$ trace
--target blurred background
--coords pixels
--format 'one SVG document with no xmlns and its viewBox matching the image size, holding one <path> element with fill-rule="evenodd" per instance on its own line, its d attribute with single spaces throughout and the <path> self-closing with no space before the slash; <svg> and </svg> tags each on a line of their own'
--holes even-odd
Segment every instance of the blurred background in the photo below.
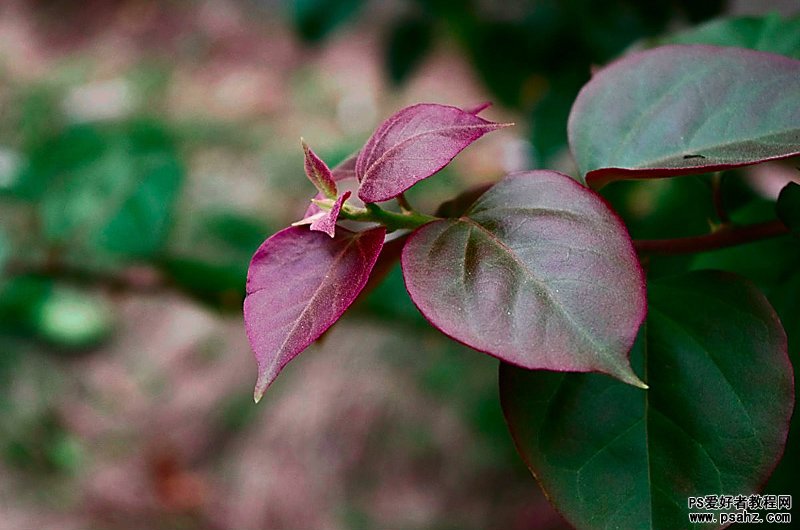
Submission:
<svg viewBox="0 0 800 530">
<path fill-rule="evenodd" d="M 494 181 L 511 170 L 546 167 L 575 173 L 565 145 L 568 108 L 592 69 L 628 49 L 663 42 L 662 37 L 722 15 L 770 15 L 745 20 L 744 27 L 764 22 L 785 40 L 783 53 L 800 57 L 798 1 L 474 0 L 205 0 L 0 1 L 0 529 L 565 529 L 515 452 L 498 405 L 495 360 L 453 343 L 425 324 L 408 299 L 397 267 L 322 339 L 285 370 L 257 407 L 251 400 L 256 373 L 240 315 L 249 256 L 269 234 L 299 218 L 314 190 L 303 174 L 300 135 L 332 166 L 358 149 L 381 120 L 405 105 L 423 101 L 468 106 L 495 101 L 486 118 L 518 124 L 481 139 L 440 174 L 416 187 L 409 196 L 418 208 L 429 212 L 461 190 Z M 654 237 L 706 232 L 712 212 L 707 200 L 692 202 L 706 181 L 689 178 L 652 186 L 614 185 L 606 193 L 639 236 Z M 797 272 L 798 252 L 770 246 L 758 264 L 730 254 L 664 261 L 663 270 L 720 263 L 742 268 L 784 298 L 783 307 L 799 315 L 800 279 L 769 268 L 777 252 Z M 775 190 L 754 189 L 743 176 L 727 187 L 732 203 L 751 216 Z"/>
</svg>

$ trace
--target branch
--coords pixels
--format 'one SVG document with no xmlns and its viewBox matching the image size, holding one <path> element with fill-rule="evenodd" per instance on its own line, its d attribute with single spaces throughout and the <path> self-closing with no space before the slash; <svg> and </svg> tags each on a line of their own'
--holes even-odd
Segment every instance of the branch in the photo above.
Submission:
<svg viewBox="0 0 800 530">
<path fill-rule="evenodd" d="M 413 211 L 407 211 L 403 213 L 398 213 L 382 209 L 377 204 L 371 203 L 367 203 L 364 208 L 356 208 L 349 205 L 345 205 L 340 212 L 340 217 L 344 219 L 363 222 L 373 222 L 381 224 L 386 227 L 388 231 L 392 231 L 400 229 L 415 229 L 439 218 Z"/>
<path fill-rule="evenodd" d="M 741 226 L 734 226 L 726 225 L 714 232 L 705 235 L 671 239 L 647 240 L 634 240 L 634 247 L 639 254 L 653 254 L 672 255 L 703 252 L 757 241 L 789 234 L 790 230 L 781 221 L 776 220 L 756 224 Z"/>
<path fill-rule="evenodd" d="M 98 286 L 112 291 L 119 292 L 153 293 L 174 290 L 175 288 L 161 272 L 154 268 L 147 266 L 133 266 L 117 272 L 85 267 L 72 264 L 60 263 L 46 263 L 28 262 L 13 258 L 6 266 L 5 271 L 9 276 L 28 275 L 42 276 L 70 281 L 77 284 L 91 286 Z"/>
</svg>

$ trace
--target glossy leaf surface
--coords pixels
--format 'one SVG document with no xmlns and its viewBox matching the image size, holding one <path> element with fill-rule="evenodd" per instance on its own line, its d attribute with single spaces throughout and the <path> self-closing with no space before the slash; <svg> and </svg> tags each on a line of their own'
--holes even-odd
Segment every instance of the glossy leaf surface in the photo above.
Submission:
<svg viewBox="0 0 800 530">
<path fill-rule="evenodd" d="M 277 233 L 265 241 L 253 256 L 248 273 L 244 312 L 247 334 L 258 364 L 258 379 L 254 395 L 257 402 L 286 364 L 313 342 L 337 320 L 352 303 L 365 285 L 383 245 L 385 229 L 381 227 L 358 233 L 354 233 L 340 228 L 334 238 L 302 227 L 290 227 Z"/>
<path fill-rule="evenodd" d="M 644 178 L 699 173 L 791 156 L 800 152 L 800 61 L 747 49 L 699 46 L 667 46 L 629 55 L 597 73 L 581 91 L 573 107 L 568 124 L 570 146 L 583 176 L 588 183 L 595 185 L 622 178 Z"/>
<path fill-rule="evenodd" d="M 460 218 L 437 221 L 423 226 L 411 235 L 401 257 L 406 284 L 413 301 L 433 325 L 460 342 L 519 366 L 564 371 L 602 371 L 632 384 L 642 384 L 629 367 L 628 354 L 646 310 L 642 272 L 624 226 L 597 195 L 566 176 L 549 170 L 512 174 L 487 191 Z"/>
<path fill-rule="evenodd" d="M 597 374 L 559 374 L 526 371 L 503 364 L 500 371 L 501 402 L 517 448 L 554 504 L 573 525 L 585 529 L 632 528 L 672 529 L 688 528 L 687 497 L 710 495 L 748 495 L 760 489 L 783 453 L 794 397 L 792 368 L 786 352 L 786 336 L 775 313 L 761 293 L 751 284 L 731 274 L 705 271 L 672 278 L 653 285 L 649 293 L 649 316 L 632 355 L 634 365 L 641 366 L 651 389 L 643 392 Z"/>
<path fill-rule="evenodd" d="M 360 183 L 358 195 L 364 202 L 378 202 L 388 200 L 400 194 L 418 182 L 432 175 L 444 167 L 460 152 L 483 135 L 506 125 L 491 122 L 456 107 L 436 104 L 418 104 L 401 110 L 381 124 L 362 149 L 356 162 L 355 171 Z"/>
</svg>

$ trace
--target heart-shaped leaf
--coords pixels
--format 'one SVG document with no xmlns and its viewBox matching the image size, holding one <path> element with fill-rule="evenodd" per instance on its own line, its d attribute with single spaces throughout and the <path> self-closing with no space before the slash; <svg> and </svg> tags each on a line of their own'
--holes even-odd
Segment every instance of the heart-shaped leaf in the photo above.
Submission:
<svg viewBox="0 0 800 530">
<path fill-rule="evenodd" d="M 758 491 L 782 455 L 794 400 L 792 367 L 787 355 L 786 336 L 774 311 L 756 287 L 732 274 L 703 271 L 663 281 L 650 287 L 648 317 L 631 358 L 636 366 L 642 366 L 651 389 L 643 392 L 596 374 L 558 374 L 524 371 L 505 364 L 500 369 L 501 402 L 517 448 L 553 503 L 572 524 L 581 529 L 637 528 L 644 529 L 690 528 L 688 511 L 713 511 L 701 508 L 688 509 L 688 498 L 709 495 L 745 495 Z M 718 528 L 725 525 L 715 524 L 703 528 Z"/>
<path fill-rule="evenodd" d="M 339 228 L 334 239 L 304 227 L 289 227 L 275 234 L 265 241 L 253 256 L 248 273 L 244 315 L 248 339 L 255 354 L 259 372 L 254 397 L 257 402 L 285 365 L 312 343 L 336 321 L 352 303 L 365 285 L 383 245 L 385 229 L 380 227 L 356 233 Z"/>
<path fill-rule="evenodd" d="M 599 196 L 563 174 L 549 171 L 536 171 L 509 175 L 481 196 L 461 218 L 435 221 L 423 226 L 410 236 L 401 258 L 408 291 L 418 308 L 432 324 L 456 340 L 518 366 L 563 371 L 603 371 L 634 385 L 642 384 L 631 369 L 627 356 L 645 314 L 644 278 L 625 227 Z"/>
<path fill-rule="evenodd" d="M 594 188 L 616 179 L 659 177 L 706 172 L 791 156 L 800 153 L 800 61 L 764 52 L 725 47 L 673 45 L 632 54 L 601 70 L 581 91 L 573 106 L 568 125 L 569 141 L 581 173 Z"/>
<path fill-rule="evenodd" d="M 355 170 L 360 186 L 357 196 L 367 203 L 385 201 L 397 196 L 418 182 L 436 173 L 450 162 L 461 151 L 485 134 L 508 125 L 490 122 L 476 115 L 484 106 L 470 112 L 455 107 L 436 104 L 419 104 L 403 109 L 383 122 L 367 142 L 358 157 Z"/>
</svg>

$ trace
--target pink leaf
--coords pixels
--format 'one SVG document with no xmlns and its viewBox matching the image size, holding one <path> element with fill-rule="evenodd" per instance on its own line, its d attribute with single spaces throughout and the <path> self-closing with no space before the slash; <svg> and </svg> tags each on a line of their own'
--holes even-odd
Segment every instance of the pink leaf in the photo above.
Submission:
<svg viewBox="0 0 800 530">
<path fill-rule="evenodd" d="M 331 210 L 313 221 L 310 226 L 310 230 L 323 232 L 327 234 L 332 238 L 335 236 L 335 232 L 336 224 L 342 205 L 351 194 L 350 190 L 345 192 L 337 198 L 332 207 Z"/>
<path fill-rule="evenodd" d="M 474 114 L 482 108 L 468 112 L 455 107 L 436 104 L 418 104 L 401 110 L 383 123 L 370 138 L 360 153 L 356 162 L 355 173 L 360 182 L 358 197 L 368 203 L 388 200 L 400 194 L 419 181 L 429 177 L 444 167 L 461 151 L 485 134 L 508 125 L 490 122 Z"/>
<path fill-rule="evenodd" d="M 323 195 L 328 198 L 335 198 L 338 194 L 336 185 L 331 171 L 325 163 L 313 151 L 304 141 L 301 141 L 305 156 L 304 164 L 305 172 L 309 179 L 319 191 Z"/>
<path fill-rule="evenodd" d="M 247 281 L 247 296 L 244 303 L 244 315 L 247 335 L 258 365 L 258 378 L 253 397 L 257 402 L 284 366 L 318 338 L 344 313 L 364 287 L 383 245 L 385 229 L 380 227 L 356 233 L 339 228 L 334 239 L 303 227 L 289 227 L 273 235 L 262 244 L 251 261 Z"/>
<path fill-rule="evenodd" d="M 356 153 L 343 161 L 331 170 L 331 175 L 334 182 L 339 182 L 351 179 L 355 179 L 355 165 L 358 154 Z M 308 207 L 303 217 L 304 220 L 321 212 L 323 212 L 317 205 L 312 202 Z M 325 199 L 326 197 L 320 192 L 315 197 L 315 199 Z"/>
<path fill-rule="evenodd" d="M 407 290 L 422 314 L 436 327 L 453 339 L 512 364 L 530 369 L 604 372 L 636 386 L 644 386 L 630 367 L 628 354 L 645 314 L 645 279 L 626 228 L 601 197 L 564 174 L 543 170 L 510 174 L 483 194 L 457 218 L 438 220 L 424 225 L 411 234 L 402 252 L 402 264 Z"/>
<path fill-rule="evenodd" d="M 484 110 L 492 106 L 492 102 L 486 101 L 472 108 L 464 109 L 466 113 L 467 112 L 474 115 L 480 114 Z"/>
</svg>

